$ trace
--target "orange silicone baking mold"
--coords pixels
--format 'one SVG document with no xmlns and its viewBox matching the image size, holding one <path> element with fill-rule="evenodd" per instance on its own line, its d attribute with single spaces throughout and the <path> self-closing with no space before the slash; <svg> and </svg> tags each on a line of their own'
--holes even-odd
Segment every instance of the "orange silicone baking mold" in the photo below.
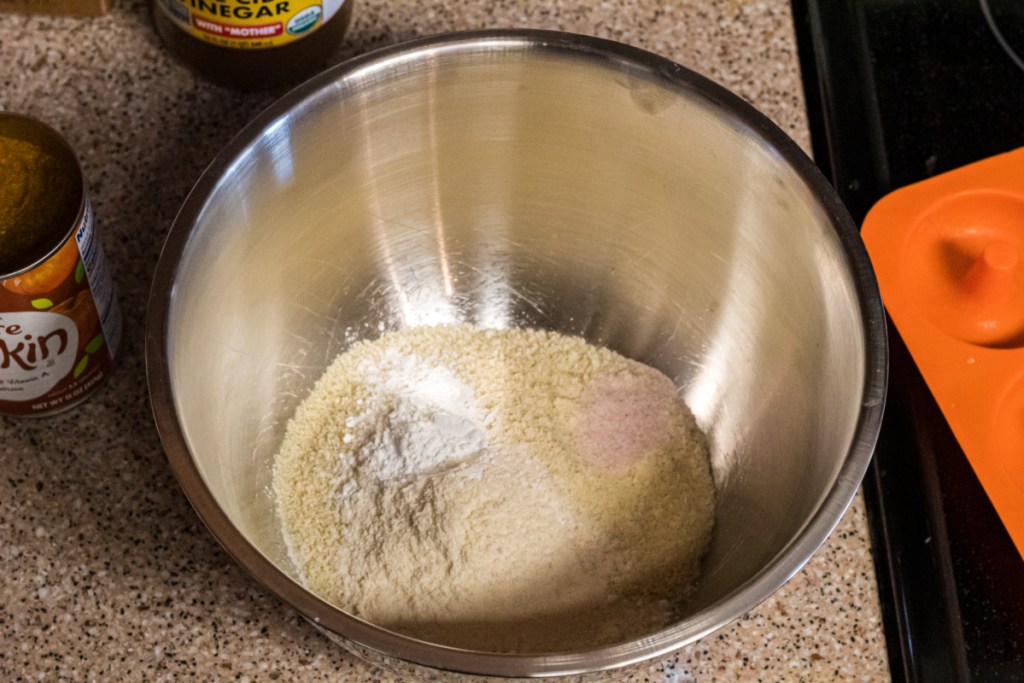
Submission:
<svg viewBox="0 0 1024 683">
<path fill-rule="evenodd" d="M 1022 556 L 1024 552 L 1024 151 L 1023 147 L 891 192 L 876 204 L 865 219 L 862 235 L 874 266 L 885 305 L 952 430 Z"/>
</svg>

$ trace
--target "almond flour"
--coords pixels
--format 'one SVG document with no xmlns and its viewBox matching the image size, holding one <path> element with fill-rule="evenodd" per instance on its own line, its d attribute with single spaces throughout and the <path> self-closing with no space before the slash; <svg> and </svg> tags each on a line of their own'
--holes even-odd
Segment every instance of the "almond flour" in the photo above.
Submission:
<svg viewBox="0 0 1024 683">
<path fill-rule="evenodd" d="M 313 592 L 376 625 L 440 644 L 490 651 L 530 653 L 578 650 L 630 639 L 666 625 L 694 582 L 713 527 L 714 497 L 706 441 L 668 378 L 651 368 L 575 338 L 536 330 L 482 330 L 466 325 L 415 328 L 357 344 L 336 359 L 292 418 L 275 465 L 273 488 L 290 555 L 303 581 Z"/>
</svg>

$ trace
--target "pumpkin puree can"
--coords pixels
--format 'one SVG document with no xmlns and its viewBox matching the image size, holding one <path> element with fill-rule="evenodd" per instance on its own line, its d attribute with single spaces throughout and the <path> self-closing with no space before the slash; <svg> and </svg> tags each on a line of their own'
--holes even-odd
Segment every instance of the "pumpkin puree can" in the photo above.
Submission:
<svg viewBox="0 0 1024 683">
<path fill-rule="evenodd" d="M 0 414 L 32 417 L 66 410 L 88 397 L 111 372 L 121 336 L 122 320 L 107 261 L 94 228 L 93 211 L 86 194 L 81 170 L 74 152 L 55 130 L 29 117 L 0 112 Z"/>
</svg>

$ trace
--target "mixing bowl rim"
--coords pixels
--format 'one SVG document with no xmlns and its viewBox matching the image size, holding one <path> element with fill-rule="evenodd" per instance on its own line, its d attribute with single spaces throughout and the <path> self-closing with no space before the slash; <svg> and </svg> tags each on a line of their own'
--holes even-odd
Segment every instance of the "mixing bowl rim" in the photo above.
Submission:
<svg viewBox="0 0 1024 683">
<path fill-rule="evenodd" d="M 647 50 L 596 37 L 534 29 L 502 29 L 458 32 L 420 38 L 369 52 L 326 70 L 277 100 L 242 129 L 209 165 L 186 198 L 168 234 L 155 271 L 148 306 L 145 358 L 151 404 L 160 439 L 176 478 L 201 519 L 226 552 L 264 586 L 311 621 L 343 639 L 385 656 L 436 669 L 476 675 L 523 678 L 577 674 L 621 667 L 666 654 L 711 633 L 754 608 L 792 577 L 824 542 L 852 500 L 866 470 L 878 436 L 885 399 L 888 368 L 884 315 L 875 277 L 856 227 L 831 185 L 794 141 L 752 105 L 700 74 Z M 810 190 L 838 237 L 853 279 L 862 320 L 865 350 L 861 408 L 853 438 L 833 484 L 797 535 L 756 575 L 724 599 L 685 620 L 631 642 L 586 651 L 554 655 L 500 654 L 462 650 L 419 641 L 369 624 L 316 597 L 271 563 L 232 523 L 207 486 L 189 450 L 182 424 L 178 420 L 170 374 L 168 325 L 178 268 L 198 219 L 226 173 L 276 121 L 327 94 L 331 88 L 365 68 L 382 65 L 394 58 L 418 58 L 438 49 L 471 51 L 502 42 L 524 52 L 568 53 L 624 63 L 661 76 L 664 85 L 700 99 L 736 124 L 752 131 L 759 145 L 778 154 Z"/>
</svg>

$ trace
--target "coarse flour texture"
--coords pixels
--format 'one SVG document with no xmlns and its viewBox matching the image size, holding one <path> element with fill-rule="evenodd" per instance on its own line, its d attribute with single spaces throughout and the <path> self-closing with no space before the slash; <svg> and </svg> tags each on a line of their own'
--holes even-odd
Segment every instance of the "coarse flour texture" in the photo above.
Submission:
<svg viewBox="0 0 1024 683">
<path fill-rule="evenodd" d="M 713 526 L 714 494 L 706 441 L 669 379 L 657 371 L 577 338 L 536 330 L 482 330 L 465 324 L 411 329 L 355 345 L 335 360 L 290 421 L 275 467 L 273 485 L 278 511 L 293 562 L 310 590 L 372 623 L 433 642 L 488 651 L 554 652 L 606 645 L 665 626 L 696 578 Z"/>
</svg>

